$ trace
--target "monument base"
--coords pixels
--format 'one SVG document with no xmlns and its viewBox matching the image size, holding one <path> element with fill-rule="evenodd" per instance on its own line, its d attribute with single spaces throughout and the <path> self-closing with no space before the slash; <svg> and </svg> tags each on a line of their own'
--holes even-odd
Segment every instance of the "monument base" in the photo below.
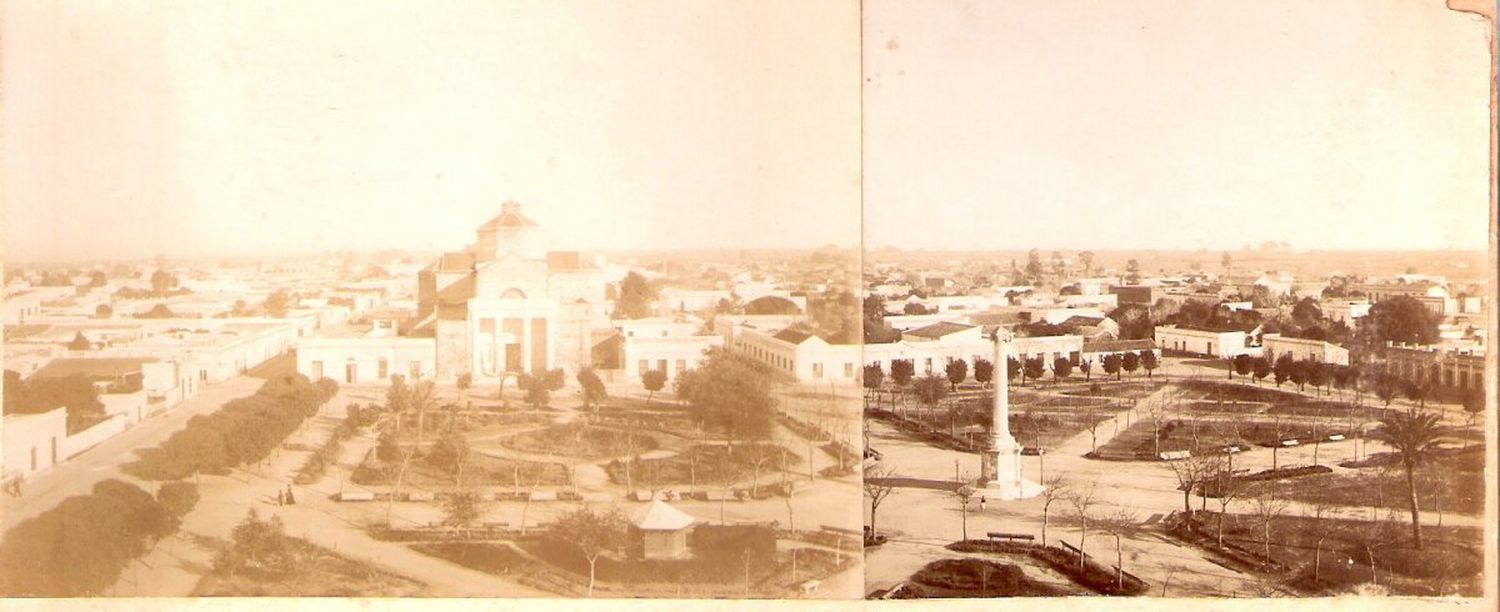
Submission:
<svg viewBox="0 0 1500 612">
<path fill-rule="evenodd" d="M 976 494 L 993 500 L 1012 500 L 1029 498 L 1041 494 L 1044 486 L 1021 477 L 1021 447 L 1010 438 L 992 442 L 992 449 L 985 451 L 982 455 L 982 475 L 977 484 Z"/>
</svg>

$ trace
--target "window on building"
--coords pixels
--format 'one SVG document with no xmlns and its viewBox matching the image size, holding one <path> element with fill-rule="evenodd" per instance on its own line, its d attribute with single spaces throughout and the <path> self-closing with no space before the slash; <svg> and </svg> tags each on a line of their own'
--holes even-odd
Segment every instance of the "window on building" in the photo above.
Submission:
<svg viewBox="0 0 1500 612">
<path fill-rule="evenodd" d="M 650 370 L 649 361 L 645 359 L 641 359 L 638 363 L 638 369 L 640 373 L 643 373 Z"/>
<path fill-rule="evenodd" d="M 386 358 L 380 358 L 378 361 L 378 379 L 385 380 L 389 377 L 388 368 L 388 362 Z"/>
<path fill-rule="evenodd" d="M 813 378 L 817 379 L 821 379 L 823 376 L 823 363 L 813 363 L 812 368 Z"/>
<path fill-rule="evenodd" d="M 667 372 L 667 359 L 659 359 L 657 362 L 657 369 L 665 373 Z"/>
<path fill-rule="evenodd" d="M 315 381 L 320 380 L 324 377 L 324 367 L 322 361 L 315 360 L 311 362 L 311 379 Z"/>
<path fill-rule="evenodd" d="M 844 378 L 854 378 L 854 368 L 853 363 L 847 361 L 844 365 Z"/>
<path fill-rule="evenodd" d="M 685 359 L 678 359 L 675 363 L 676 371 L 680 373 L 687 370 L 687 363 Z"/>
<path fill-rule="evenodd" d="M 423 370 L 421 361 L 410 361 L 408 369 L 409 369 L 410 378 L 414 381 L 420 378 Z"/>
</svg>

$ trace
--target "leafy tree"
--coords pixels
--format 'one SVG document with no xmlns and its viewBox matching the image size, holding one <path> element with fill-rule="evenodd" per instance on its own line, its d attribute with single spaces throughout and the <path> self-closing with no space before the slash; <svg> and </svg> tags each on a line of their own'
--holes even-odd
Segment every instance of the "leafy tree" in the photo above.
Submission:
<svg viewBox="0 0 1500 612">
<path fill-rule="evenodd" d="M 1250 375 L 1253 369 L 1253 362 L 1254 358 L 1247 354 L 1239 354 L 1234 357 L 1232 361 L 1233 372 L 1243 377 Z"/>
<path fill-rule="evenodd" d="M 109 304 L 101 303 L 95 307 L 95 318 L 106 319 L 113 317 L 114 308 Z"/>
<path fill-rule="evenodd" d="M 928 308 L 922 304 L 917 302 L 909 302 L 903 306 L 903 313 L 907 315 L 924 315 L 929 314 Z"/>
<path fill-rule="evenodd" d="M 1265 378 L 1271 374 L 1273 368 L 1270 360 L 1263 356 L 1259 356 L 1252 359 L 1252 374 L 1257 381 Z"/>
<path fill-rule="evenodd" d="M 1157 357 L 1154 351 L 1147 349 L 1139 352 L 1139 358 L 1141 367 L 1146 370 L 1148 378 L 1151 378 L 1153 371 L 1160 365 Z"/>
<path fill-rule="evenodd" d="M 1071 374 L 1073 366 L 1072 361 L 1066 357 L 1057 357 L 1054 361 L 1052 370 L 1055 380 L 1060 381 L 1068 378 Z"/>
<path fill-rule="evenodd" d="M 1026 379 L 1039 379 L 1045 374 L 1045 361 L 1039 356 L 1034 358 L 1026 359 L 1023 365 L 1023 372 Z"/>
<path fill-rule="evenodd" d="M 1379 302 L 1371 306 L 1368 315 L 1359 319 L 1358 334 L 1362 345 L 1371 352 L 1380 353 L 1387 343 L 1398 343 L 1427 345 L 1436 343 L 1439 338 L 1438 326 L 1440 318 L 1415 299 L 1407 296 L 1397 296 Z"/>
<path fill-rule="evenodd" d="M 1085 250 L 1079 253 L 1079 258 L 1084 268 L 1084 275 L 1092 275 L 1095 256 L 1094 252 Z"/>
<path fill-rule="evenodd" d="M 607 396 L 606 386 L 596 372 L 592 368 L 584 367 L 577 373 L 576 380 L 580 384 L 585 410 L 590 410 L 598 406 Z"/>
<path fill-rule="evenodd" d="M 80 332 L 78 332 L 73 340 L 68 343 L 67 348 L 73 351 L 84 351 L 92 348 L 92 343 Z"/>
<path fill-rule="evenodd" d="M 522 373 L 517 380 L 517 385 L 524 393 L 524 400 L 536 410 L 546 407 L 550 404 L 550 397 L 551 391 L 546 379 L 546 372 Z"/>
<path fill-rule="evenodd" d="M 1085 374 L 1086 380 L 1091 380 L 1091 373 L 1093 368 L 1093 364 L 1092 360 L 1086 360 L 1081 361 L 1079 365 L 1081 371 Z M 1154 353 L 1152 358 L 1154 362 Z"/>
<path fill-rule="evenodd" d="M 914 363 L 910 360 L 893 360 L 891 363 L 891 377 L 894 383 L 899 387 L 903 388 L 907 386 L 915 375 Z"/>
<path fill-rule="evenodd" d="M 992 380 L 994 371 L 994 364 L 986 359 L 980 358 L 975 360 L 974 367 L 974 379 L 982 385 L 987 385 Z"/>
<path fill-rule="evenodd" d="M 1155 324 L 1152 318 L 1150 308 L 1140 304 L 1125 304 L 1119 306 L 1109 313 L 1108 317 L 1119 326 L 1119 339 L 1149 339 L 1153 337 Z"/>
<path fill-rule="evenodd" d="M 617 300 L 613 318 L 620 319 L 636 319 L 649 316 L 652 302 L 657 298 L 657 289 L 653 286 L 642 276 L 634 271 L 630 271 L 620 283 L 619 296 Z"/>
<path fill-rule="evenodd" d="M 284 525 L 279 517 L 274 516 L 267 520 L 262 520 L 255 509 L 251 507 L 245 519 L 235 526 L 231 533 L 231 545 L 214 559 L 214 572 L 231 578 L 243 570 L 252 570 L 274 576 L 284 576 L 295 570 L 296 566 L 294 553 L 286 535 Z"/>
<path fill-rule="evenodd" d="M 1104 357 L 1102 363 L 1104 371 L 1107 375 L 1115 375 L 1118 381 L 1120 372 L 1123 364 L 1123 358 L 1118 354 L 1109 354 Z"/>
<path fill-rule="evenodd" d="M 877 362 L 864 366 L 862 379 L 864 388 L 869 391 L 878 390 L 884 382 L 884 372 L 880 363 Z"/>
<path fill-rule="evenodd" d="M 285 290 L 279 289 L 268 295 L 263 305 L 264 309 L 271 317 L 278 318 L 283 318 L 287 316 L 288 311 L 290 304 L 290 296 Z"/>
<path fill-rule="evenodd" d="M 667 380 L 666 373 L 660 370 L 652 369 L 641 373 L 641 380 L 644 389 L 648 391 L 648 404 L 649 406 L 655 393 L 663 389 Z"/>
<path fill-rule="evenodd" d="M 159 487 L 156 496 L 158 503 L 173 516 L 181 518 L 193 509 L 200 498 L 197 485 L 188 482 L 174 481 L 164 483 Z"/>
<path fill-rule="evenodd" d="M 1275 382 L 1278 388 L 1285 382 L 1292 378 L 1293 371 L 1297 369 L 1295 358 L 1289 353 L 1284 353 L 1276 358 L 1272 370 Z"/>
<path fill-rule="evenodd" d="M 934 374 L 923 377 L 917 380 L 914 386 L 914 391 L 918 399 L 927 409 L 929 414 L 948 395 L 949 387 L 947 380 Z"/>
<path fill-rule="evenodd" d="M 968 366 L 965 360 L 961 359 L 949 359 L 945 366 L 945 373 L 950 384 L 950 390 L 956 390 L 956 386 L 968 378 Z"/>
<path fill-rule="evenodd" d="M 1123 353 L 1121 367 L 1126 373 L 1133 373 L 1140 367 L 1141 363 L 1139 354 L 1134 352 Z"/>
<path fill-rule="evenodd" d="M 1007 357 L 1007 379 L 1013 381 L 1020 377 L 1023 368 L 1021 363 L 1016 357 Z"/>
<path fill-rule="evenodd" d="M 729 443 L 730 453 L 736 440 L 760 439 L 769 435 L 773 426 L 775 399 L 771 396 L 772 372 L 763 364 L 746 356 L 729 352 L 721 348 L 712 348 L 699 368 L 685 372 L 679 377 L 679 392 L 706 424 L 720 431 Z"/>
<path fill-rule="evenodd" d="M 172 274 L 161 269 L 157 269 L 152 275 L 150 279 L 153 293 L 157 296 L 161 296 L 165 295 L 178 285 L 178 279 Z"/>
<path fill-rule="evenodd" d="M 584 507 L 567 513 L 558 518 L 549 531 L 550 535 L 577 548 L 589 564 L 589 580 L 587 596 L 592 597 L 595 585 L 596 563 L 602 555 L 622 553 L 629 541 L 629 522 L 617 508 L 596 512 Z"/>
<path fill-rule="evenodd" d="M 1308 362 L 1304 361 L 1293 361 L 1288 372 L 1288 376 L 1291 382 L 1297 386 L 1299 391 L 1303 390 L 1305 385 L 1309 379 L 1309 372 Z M 1290 353 L 1287 353 L 1283 355 L 1290 358 Z"/>
</svg>

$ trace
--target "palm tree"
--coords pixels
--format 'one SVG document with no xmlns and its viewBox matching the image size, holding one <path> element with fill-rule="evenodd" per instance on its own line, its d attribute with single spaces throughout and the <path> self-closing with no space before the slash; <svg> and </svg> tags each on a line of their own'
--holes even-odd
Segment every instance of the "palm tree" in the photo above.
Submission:
<svg viewBox="0 0 1500 612">
<path fill-rule="evenodd" d="M 1379 427 L 1371 434 L 1373 438 L 1389 445 L 1399 453 L 1406 477 L 1412 525 L 1413 547 L 1422 548 L 1421 529 L 1415 472 L 1445 435 L 1437 416 L 1417 410 L 1407 413 L 1396 413 L 1381 419 Z"/>
</svg>

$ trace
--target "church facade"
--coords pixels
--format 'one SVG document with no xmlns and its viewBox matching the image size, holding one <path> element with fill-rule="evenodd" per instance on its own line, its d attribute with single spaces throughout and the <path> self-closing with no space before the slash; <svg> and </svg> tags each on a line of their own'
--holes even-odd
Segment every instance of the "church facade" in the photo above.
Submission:
<svg viewBox="0 0 1500 612">
<path fill-rule="evenodd" d="M 498 380 L 507 375 L 558 368 L 574 372 L 590 363 L 593 329 L 609 327 L 603 272 L 583 260 L 577 252 L 547 251 L 543 229 L 522 214 L 520 204 L 510 201 L 503 203 L 500 214 L 478 228 L 476 242 L 463 251 L 446 253 L 418 274 L 418 322 L 409 333 L 435 338 L 435 376 L 442 381 L 470 372 L 477 381 Z"/>
<path fill-rule="evenodd" d="M 594 338 L 611 333 L 604 272 L 574 252 L 548 250 L 544 229 L 522 214 L 520 204 L 507 200 L 498 215 L 478 228 L 475 242 L 463 250 L 445 253 L 418 273 L 418 307 L 414 317 L 396 335 L 373 332 L 362 337 L 312 337 L 299 342 L 298 371 L 313 377 L 331 376 L 344 383 L 384 383 L 392 373 L 450 382 L 465 373 L 472 374 L 475 384 L 494 384 L 516 374 L 560 368 L 571 374 L 591 364 Z"/>
</svg>

